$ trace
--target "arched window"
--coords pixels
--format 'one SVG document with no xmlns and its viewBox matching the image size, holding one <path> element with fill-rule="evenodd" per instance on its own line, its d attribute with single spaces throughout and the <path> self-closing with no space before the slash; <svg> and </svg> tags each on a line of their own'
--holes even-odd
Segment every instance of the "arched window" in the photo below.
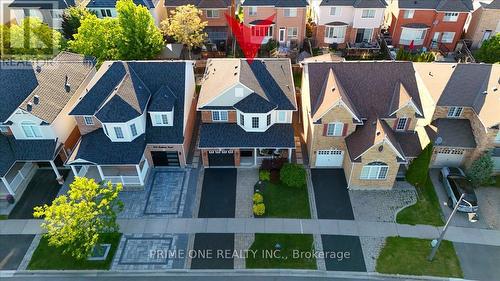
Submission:
<svg viewBox="0 0 500 281">
<path fill-rule="evenodd" d="M 388 171 L 388 166 L 386 163 L 380 162 L 371 162 L 363 167 L 361 173 L 360 179 L 371 180 L 382 180 L 386 179 Z"/>
</svg>

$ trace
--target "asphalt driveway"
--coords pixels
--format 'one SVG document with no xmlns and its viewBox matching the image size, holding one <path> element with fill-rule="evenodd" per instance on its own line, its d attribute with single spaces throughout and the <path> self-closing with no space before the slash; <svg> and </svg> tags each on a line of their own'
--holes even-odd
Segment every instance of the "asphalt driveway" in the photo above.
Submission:
<svg viewBox="0 0 500 281">
<path fill-rule="evenodd" d="M 327 271 L 350 271 L 367 272 L 360 240 L 358 236 L 330 235 L 321 235 L 323 247 L 323 251 L 325 252 L 325 263 Z"/>
<path fill-rule="evenodd" d="M 315 198 L 318 219 L 333 219 L 354 220 L 354 217 L 343 169 L 311 169 L 311 174 Z"/>
<path fill-rule="evenodd" d="M 35 235 L 0 235 L 0 270 L 16 270 L 19 266 L 31 243 Z"/>
<path fill-rule="evenodd" d="M 236 185 L 237 179 L 237 170 L 234 168 L 209 168 L 204 170 L 204 175 L 201 198 L 198 215 L 199 218 L 235 218 Z"/>
<path fill-rule="evenodd" d="M 234 269 L 234 260 L 231 256 L 234 250 L 234 234 L 222 233 L 199 233 L 195 235 L 193 250 L 195 256 L 191 260 L 191 269 Z"/>
<path fill-rule="evenodd" d="M 466 279 L 481 280 L 489 281 L 490 280 L 498 280 L 500 273 L 500 246 L 495 246 L 461 243 L 453 243 L 457 254 L 459 258 L 462 270 Z"/>
</svg>

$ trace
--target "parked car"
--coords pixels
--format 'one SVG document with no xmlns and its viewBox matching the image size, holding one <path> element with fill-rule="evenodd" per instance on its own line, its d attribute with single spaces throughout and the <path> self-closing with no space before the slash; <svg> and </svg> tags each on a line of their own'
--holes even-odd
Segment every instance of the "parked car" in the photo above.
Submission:
<svg viewBox="0 0 500 281">
<path fill-rule="evenodd" d="M 448 167 L 443 167 L 441 170 L 440 179 L 448 195 L 449 199 L 448 203 L 449 203 L 450 208 L 454 208 L 456 205 L 462 194 L 465 194 L 457 210 L 461 212 L 471 213 L 475 213 L 478 209 L 477 198 L 473 189 L 472 183 L 466 177 L 464 172 L 460 168 Z"/>
</svg>

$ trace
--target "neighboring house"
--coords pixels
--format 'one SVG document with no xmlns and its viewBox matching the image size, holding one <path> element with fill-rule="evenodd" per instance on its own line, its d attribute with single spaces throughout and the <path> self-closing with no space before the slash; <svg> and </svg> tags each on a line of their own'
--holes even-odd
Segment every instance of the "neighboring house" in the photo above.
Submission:
<svg viewBox="0 0 500 281">
<path fill-rule="evenodd" d="M 114 183 L 120 182 L 127 186 L 143 186 L 150 167 L 157 166 L 185 166 L 193 129 L 195 116 L 195 101 L 194 97 L 195 85 L 192 61 L 175 62 L 165 61 L 108 61 L 103 63 L 88 87 L 86 93 L 69 114 L 75 118 L 82 136 L 75 150 L 67 161 L 76 175 L 94 175 L 102 180 L 108 180 Z"/>
<path fill-rule="evenodd" d="M 479 8 L 475 10 L 472 14 L 472 16 L 465 38 L 472 40 L 472 48 L 480 48 L 483 42 L 488 39 L 500 32 L 500 0 L 495 0 L 489 4 L 480 2 Z"/>
<path fill-rule="evenodd" d="M 476 159 L 487 151 L 493 150 L 496 171 L 500 173 L 500 136 L 499 132 L 500 116 L 499 112 L 500 106 L 500 65 L 482 64 L 437 64 L 415 63 L 415 70 L 420 79 L 426 87 L 435 104 L 435 109 L 431 125 L 427 128 L 434 143 L 434 149 L 431 163 L 432 167 L 453 166 L 463 166 L 468 167 Z"/>
<path fill-rule="evenodd" d="M 397 177 L 403 177 L 407 166 L 412 159 L 419 155 L 426 143 L 422 143 L 416 130 L 418 121 L 424 118 L 424 114 L 414 70 L 410 62 L 310 62 L 304 64 L 302 87 L 302 117 L 310 166 L 317 168 L 327 167 L 332 168 L 344 168 L 348 189 L 392 188 Z"/>
<path fill-rule="evenodd" d="M 317 43 L 321 46 L 327 46 L 334 43 L 344 47 L 346 43 L 355 43 L 372 42 L 376 41 L 382 24 L 384 19 L 384 15 L 387 4 L 384 0 L 326 0 L 312 2 L 317 26 L 316 31 L 316 37 Z"/>
<path fill-rule="evenodd" d="M 6 194 L 11 194 L 19 199 L 36 169 L 38 164 L 49 165 L 53 168 L 56 178 L 61 181 L 62 177 L 57 169 L 66 159 L 80 136 L 74 119 L 67 114 L 77 102 L 95 72 L 95 61 L 76 54 L 62 52 L 51 61 L 39 62 L 24 61 L 20 62 L 1 62 L 0 71 L 1 104 L 0 115 L 0 200 L 4 199 Z"/>
<path fill-rule="evenodd" d="M 38 18 L 43 22 L 48 24 L 52 28 L 57 30 L 61 30 L 62 19 L 64 10 L 71 6 L 75 6 L 75 0 L 14 0 L 9 6 L 11 13 L 13 13 L 16 20 L 19 25 L 23 19 L 27 17 L 34 17 Z"/>
<path fill-rule="evenodd" d="M 204 28 L 207 35 L 207 41 L 214 44 L 219 48 L 223 49 L 230 33 L 225 15 L 226 14 L 231 15 L 231 4 L 230 0 L 163 0 L 166 12 L 163 16 L 162 20 L 171 15 L 171 12 L 175 10 L 176 7 L 184 5 L 193 5 L 202 11 L 203 15 L 201 17 L 202 21 L 206 21 L 208 25 Z"/>
<path fill-rule="evenodd" d="M 392 36 L 393 45 L 401 47 L 407 47 L 413 44 L 417 48 L 438 49 L 445 52 L 453 51 L 464 30 L 464 26 L 472 9 L 472 0 L 394 0 L 390 6 L 390 26 L 389 31 Z"/>
<path fill-rule="evenodd" d="M 207 63 L 197 107 L 201 114 L 202 122 L 200 130 L 199 148 L 201 152 L 204 166 L 252 166 L 259 165 L 264 159 L 277 158 L 286 158 L 290 160 L 295 146 L 294 141 L 294 131 L 292 123 L 292 116 L 297 107 L 290 59 L 256 59 L 250 63 L 244 59 L 209 59 Z"/>
<path fill-rule="evenodd" d="M 305 35 L 305 29 L 307 18 L 307 10 L 308 4 L 307 0 L 244 0 L 242 4 L 243 12 L 244 24 L 251 26 L 253 36 L 265 36 L 260 44 L 266 44 L 271 39 L 276 40 L 280 45 L 289 46 L 302 46 Z M 275 14 L 274 21 L 268 22 L 265 20 Z M 252 39 L 252 42 L 256 41 Z"/>
<path fill-rule="evenodd" d="M 93 12 L 100 18 L 111 17 L 117 17 L 116 4 L 117 0 L 87 0 L 88 2 L 86 6 L 89 10 Z M 133 0 L 134 4 L 141 5 L 145 7 L 149 10 L 153 17 L 156 25 L 159 25 L 159 17 L 155 8 L 154 0 Z M 155 0 L 159 2 L 156 3 L 161 2 L 160 0 Z"/>
</svg>

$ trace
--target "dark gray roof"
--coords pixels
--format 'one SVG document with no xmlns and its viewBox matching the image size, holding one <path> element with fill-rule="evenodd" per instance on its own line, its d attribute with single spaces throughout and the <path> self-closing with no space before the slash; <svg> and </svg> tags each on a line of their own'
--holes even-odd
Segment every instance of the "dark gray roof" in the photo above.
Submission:
<svg viewBox="0 0 500 281">
<path fill-rule="evenodd" d="M 239 110 L 243 112 L 244 113 L 265 113 L 269 112 L 277 107 L 276 105 L 271 103 L 259 95 L 252 93 L 234 105 L 234 108 Z"/>
<path fill-rule="evenodd" d="M 117 0 L 90 0 L 88 4 L 87 3 L 87 8 L 114 8 L 116 5 Z M 145 6 L 149 9 L 154 8 L 154 4 L 153 1 L 149 0 L 133 0 L 134 4 L 139 5 Z"/>
<path fill-rule="evenodd" d="M 151 118 L 148 117 L 146 123 L 146 144 L 181 144 L 184 142 L 183 127 L 183 116 L 179 114 L 175 114 L 175 108 L 174 113 L 174 120 L 173 122 L 174 126 L 152 126 L 151 122 Z M 193 132 L 187 132 L 190 134 Z"/>
<path fill-rule="evenodd" d="M 387 4 L 384 0 L 323 0 L 320 5 L 323 6 L 352 6 L 358 8 L 384 8 L 388 5 Z"/>
<path fill-rule="evenodd" d="M 4 176 L 16 161 L 53 161 L 56 155 L 57 144 L 57 140 L 17 140 L 12 136 L 7 136 L 0 134 L 0 176 Z"/>
<path fill-rule="evenodd" d="M 5 122 L 10 116 L 31 93 L 37 86 L 38 82 L 31 62 L 20 62 L 11 67 L 11 63 L 3 60 L 0 65 L 0 90 L 0 98 L 2 101 L 2 106 L 0 106 L 0 122 Z M 23 81 L 23 83 L 19 83 L 19 81 Z"/>
<path fill-rule="evenodd" d="M 461 12 L 470 12 L 473 8 L 472 4 L 472 0 L 399 0 L 398 3 L 399 8 L 408 9 L 434 9 L 438 11 Z"/>
<path fill-rule="evenodd" d="M 339 21 L 335 21 L 333 22 L 327 23 L 324 25 L 331 26 L 347 26 L 350 24 L 343 22 Z"/>
<path fill-rule="evenodd" d="M 31 7 L 39 7 L 42 9 L 65 9 L 71 6 L 75 6 L 75 1 L 73 0 L 57 0 L 53 1 L 41 0 L 15 0 L 8 6 L 11 7 L 20 7 L 24 8 Z"/>
<path fill-rule="evenodd" d="M 484 7 L 488 9 L 500 9 L 500 0 L 495 0 L 490 3 L 485 5 Z"/>
<path fill-rule="evenodd" d="M 412 157 L 410 158 L 417 157 L 422 151 L 422 145 L 419 138 L 417 133 L 415 132 L 395 132 L 394 134 L 402 149 L 406 157 Z"/>
<path fill-rule="evenodd" d="M 266 25 L 275 24 L 275 22 L 269 20 L 265 20 L 257 19 L 259 20 L 255 20 L 248 23 L 251 25 Z"/>
<path fill-rule="evenodd" d="M 307 0 L 245 0 L 242 5 L 243 6 L 266 6 L 285 7 L 305 7 L 309 6 Z"/>
<path fill-rule="evenodd" d="M 291 148 L 295 147 L 294 140 L 294 133 L 292 124 L 274 124 L 264 132 L 247 132 L 237 124 L 233 123 L 205 123 L 200 126 L 200 135 L 199 148 Z"/>
<path fill-rule="evenodd" d="M 164 0 L 164 5 L 170 7 L 174 7 L 186 5 L 190 4 L 198 7 L 199 8 L 226 8 L 230 6 L 231 4 L 229 0 Z"/>
<path fill-rule="evenodd" d="M 167 85 L 162 85 L 160 89 L 154 94 L 150 101 L 150 106 L 148 107 L 148 111 L 155 112 L 162 112 L 171 111 L 175 104 L 177 97 Z"/>
<path fill-rule="evenodd" d="M 476 144 L 471 125 L 469 119 L 449 119 L 441 118 L 433 121 L 431 124 L 436 127 L 437 131 L 436 134 L 436 138 L 434 142 L 436 146 L 458 147 L 463 148 L 475 148 Z"/>
<path fill-rule="evenodd" d="M 406 23 L 408 24 L 403 24 L 402 27 L 413 28 L 430 28 L 429 26 L 423 23 Z"/>
</svg>

